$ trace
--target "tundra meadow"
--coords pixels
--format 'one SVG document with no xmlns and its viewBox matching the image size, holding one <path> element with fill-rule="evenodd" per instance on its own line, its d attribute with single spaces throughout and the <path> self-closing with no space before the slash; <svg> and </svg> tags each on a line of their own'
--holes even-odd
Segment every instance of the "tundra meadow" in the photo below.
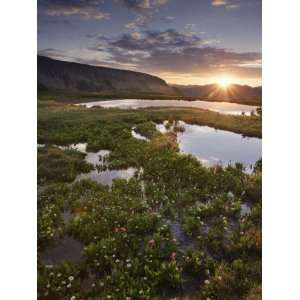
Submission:
<svg viewBox="0 0 300 300">
<path fill-rule="evenodd" d="M 179 152 L 176 135 L 185 130 L 177 124 L 179 120 L 240 132 L 246 135 L 261 137 L 261 116 L 231 116 L 195 109 L 179 109 L 165 108 L 130 110 L 91 108 L 43 100 L 38 103 L 38 299 L 259 299 L 261 292 L 261 181 L 262 160 L 258 160 L 249 174 L 242 164 L 204 166 L 196 157 Z M 95 170 L 100 173 L 112 170 L 123 170 L 131 167 L 136 171 L 128 178 L 115 178 L 110 185 L 88 179 L 75 180 L 78 176 Z M 105 149 L 110 151 L 105 155 L 97 155 L 95 164 L 86 159 L 88 155 Z M 60 246 L 65 253 L 73 253 L 69 257 L 61 258 L 59 254 L 53 254 Z M 161 133 L 155 125 L 164 122 L 167 132 Z M 145 139 L 138 139 L 132 136 L 132 128 Z M 70 146 L 86 143 L 86 150 Z M 238 124 L 246 125 L 237 130 Z"/>
</svg>

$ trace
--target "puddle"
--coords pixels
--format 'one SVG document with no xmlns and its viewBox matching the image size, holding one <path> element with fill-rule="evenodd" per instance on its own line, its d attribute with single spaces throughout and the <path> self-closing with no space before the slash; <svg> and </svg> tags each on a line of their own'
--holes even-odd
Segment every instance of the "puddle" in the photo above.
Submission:
<svg viewBox="0 0 300 300">
<path fill-rule="evenodd" d="M 98 165 L 102 165 L 106 162 L 105 161 L 109 155 L 111 151 L 107 150 L 101 150 L 95 153 L 93 152 L 87 152 L 87 154 L 85 158 L 85 160 L 89 163 L 93 164 L 94 168 L 95 167 Z"/>
<path fill-rule="evenodd" d="M 79 143 L 75 144 L 71 144 L 66 146 L 54 145 L 53 146 L 57 147 L 63 150 L 72 149 L 79 151 L 86 154 L 85 160 L 94 166 L 96 170 L 93 170 L 88 173 L 81 173 L 76 177 L 75 182 L 84 179 L 90 179 L 99 183 L 106 185 L 111 185 L 114 179 L 117 178 L 128 179 L 134 176 L 134 175 L 137 170 L 136 168 L 131 168 L 116 170 L 112 170 L 98 171 L 96 167 L 99 166 L 104 166 L 105 162 L 111 151 L 107 150 L 101 150 L 97 152 L 87 152 L 87 143 Z M 44 147 L 44 144 L 38 144 L 38 147 Z M 146 137 L 140 136 L 144 139 Z M 134 134 L 138 135 L 137 133 Z"/>
<path fill-rule="evenodd" d="M 59 264 L 65 261 L 68 261 L 75 264 L 81 262 L 82 258 L 83 244 L 71 237 L 67 235 L 60 240 L 58 245 L 55 245 L 44 250 L 40 255 L 40 257 L 42 264 L 55 264 L 53 265 Z"/>
<path fill-rule="evenodd" d="M 53 145 L 61 149 L 62 150 L 66 150 L 71 149 L 76 150 L 83 153 L 86 153 L 87 143 L 79 143 L 75 144 L 71 144 L 66 146 Z"/>
<path fill-rule="evenodd" d="M 84 179 L 90 179 L 99 183 L 106 185 L 111 185 L 114 179 L 119 178 L 125 179 L 127 180 L 132 177 L 133 177 L 135 173 L 138 170 L 135 168 L 127 168 L 129 169 L 113 170 L 108 170 L 99 172 L 96 170 L 94 170 L 90 172 L 85 174 L 81 174 L 76 177 L 75 181 L 78 181 Z"/>
<path fill-rule="evenodd" d="M 135 128 L 133 128 L 131 132 L 132 136 L 137 139 L 148 141 L 149 141 L 149 139 L 142 135 L 136 132 L 135 133 Z"/>
<path fill-rule="evenodd" d="M 166 128 L 168 121 L 165 121 L 161 124 L 156 124 L 156 129 L 162 133 L 163 133 L 163 134 L 168 132 L 172 129 L 171 128 L 167 129 L 167 126 Z"/>
<path fill-rule="evenodd" d="M 247 203 L 243 203 L 242 205 L 241 203 L 241 210 L 240 215 L 243 217 L 250 214 L 251 212 L 251 208 Z"/>
<path fill-rule="evenodd" d="M 61 214 L 62 216 L 63 221 L 66 226 L 70 221 L 72 218 L 72 213 L 68 210 L 65 211 Z"/>
<path fill-rule="evenodd" d="M 95 153 L 91 152 L 87 152 L 85 159 L 87 162 L 92 164 L 96 168 L 88 173 L 81 173 L 76 177 L 75 182 L 84 179 L 90 179 L 99 183 L 106 185 L 111 185 L 114 179 L 116 178 L 129 179 L 134 175 L 137 170 L 136 168 L 132 168 L 116 170 L 112 170 L 98 171 L 97 166 L 103 166 L 111 151 L 107 150 L 101 150 Z"/>
<path fill-rule="evenodd" d="M 56 147 L 62 150 L 66 150 L 71 149 L 76 150 L 83 153 L 87 153 L 86 152 L 87 143 L 79 143 L 75 144 L 72 144 L 64 146 L 53 144 L 52 146 Z M 37 144 L 38 149 L 39 148 L 42 148 L 46 146 L 46 144 Z"/>
<path fill-rule="evenodd" d="M 187 236 L 184 232 L 180 223 L 180 222 L 175 221 L 167 219 L 164 224 L 168 225 L 170 229 L 172 235 L 175 240 L 176 238 L 176 242 L 177 248 L 178 250 L 183 252 L 190 247 L 193 243 L 192 239 Z"/>
</svg>

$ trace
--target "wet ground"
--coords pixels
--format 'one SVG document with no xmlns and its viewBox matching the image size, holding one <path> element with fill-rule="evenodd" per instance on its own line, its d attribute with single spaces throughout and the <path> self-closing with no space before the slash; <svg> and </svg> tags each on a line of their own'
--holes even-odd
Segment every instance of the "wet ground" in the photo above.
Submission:
<svg viewBox="0 0 300 300">
<path fill-rule="evenodd" d="M 62 239 L 58 240 L 56 245 L 51 246 L 44 250 L 40 255 L 40 257 L 42 264 L 51 264 L 56 265 L 54 264 L 59 264 L 65 261 L 71 262 L 75 264 L 80 263 L 82 259 L 83 244 L 81 243 L 77 240 L 72 237 L 65 235 Z"/>
</svg>

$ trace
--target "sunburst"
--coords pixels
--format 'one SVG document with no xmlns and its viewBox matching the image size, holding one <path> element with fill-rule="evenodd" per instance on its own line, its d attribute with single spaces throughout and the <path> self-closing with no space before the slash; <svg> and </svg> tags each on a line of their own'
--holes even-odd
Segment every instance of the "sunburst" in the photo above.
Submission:
<svg viewBox="0 0 300 300">
<path fill-rule="evenodd" d="M 218 85 L 225 89 L 227 89 L 232 83 L 232 82 L 231 78 L 227 77 L 222 77 L 217 80 Z"/>
</svg>

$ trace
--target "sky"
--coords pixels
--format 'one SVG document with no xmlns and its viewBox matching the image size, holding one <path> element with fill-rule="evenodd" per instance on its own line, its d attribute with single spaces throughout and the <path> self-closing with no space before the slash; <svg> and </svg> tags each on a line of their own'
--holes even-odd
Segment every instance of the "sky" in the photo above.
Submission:
<svg viewBox="0 0 300 300">
<path fill-rule="evenodd" d="M 197 85 L 214 83 L 225 79 L 233 83 L 255 86 L 261 85 L 261 0 L 38 0 L 38 54 L 61 60 L 69 61 L 149 73 L 160 77 L 172 84 Z"/>
</svg>

